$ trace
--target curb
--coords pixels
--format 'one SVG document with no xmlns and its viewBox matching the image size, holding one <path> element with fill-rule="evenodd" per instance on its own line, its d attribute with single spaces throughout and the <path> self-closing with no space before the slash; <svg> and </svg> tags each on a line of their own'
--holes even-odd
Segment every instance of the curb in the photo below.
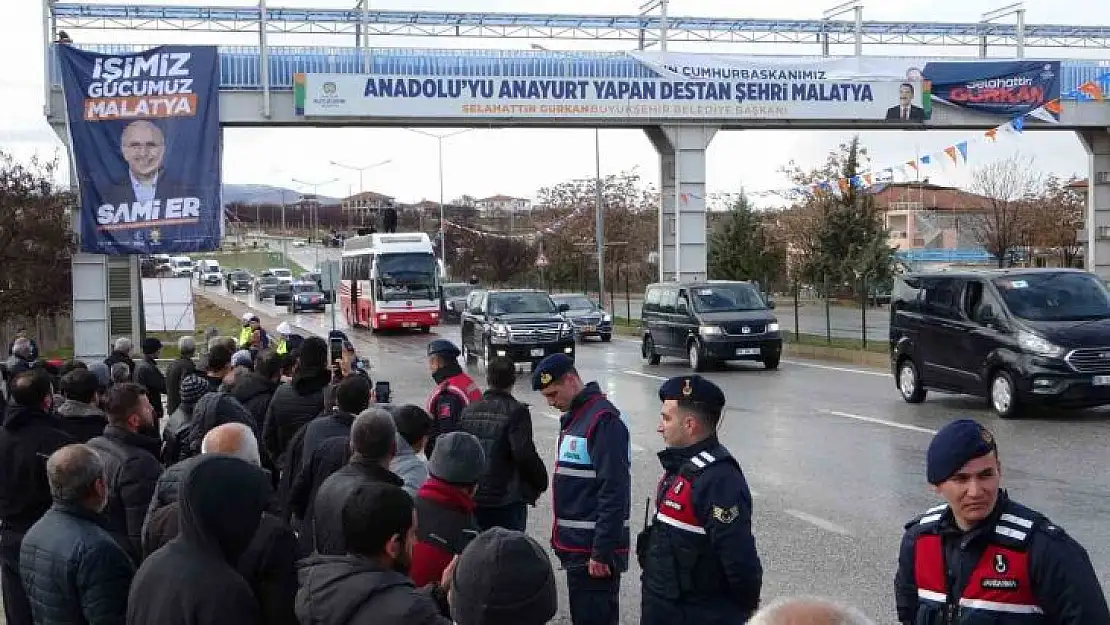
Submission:
<svg viewBox="0 0 1110 625">
<path fill-rule="evenodd" d="M 879 369 L 890 369 L 890 355 L 883 353 L 878 353 L 860 350 L 831 347 L 827 346 L 809 345 L 785 342 L 783 346 L 784 356 L 796 358 L 842 362 L 872 367 Z"/>
</svg>

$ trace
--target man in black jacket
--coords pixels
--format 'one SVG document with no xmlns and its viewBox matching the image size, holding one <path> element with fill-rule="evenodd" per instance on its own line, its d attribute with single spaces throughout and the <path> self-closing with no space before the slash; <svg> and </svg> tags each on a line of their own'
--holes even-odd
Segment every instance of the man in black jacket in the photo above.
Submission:
<svg viewBox="0 0 1110 625">
<path fill-rule="evenodd" d="M 527 505 L 533 505 L 548 486 L 547 470 L 535 447 L 530 411 L 526 405 L 516 400 L 511 393 L 516 380 L 515 365 L 507 358 L 493 358 L 487 366 L 488 387 L 481 400 L 463 409 L 459 426 L 461 430 L 474 435 L 480 440 L 488 460 L 488 469 L 480 481 L 475 498 L 477 503 L 476 518 L 482 530 L 497 526 L 524 532 L 527 522 Z"/>
<path fill-rule="evenodd" d="M 53 453 L 45 465 L 53 500 L 53 506 L 27 533 L 22 542 L 20 565 L 24 588 L 28 590 L 35 622 L 39 624 L 68 623 L 86 623 L 93 625 L 123 623 L 126 617 L 128 591 L 135 569 L 128 556 L 106 529 L 104 519 L 99 513 L 107 502 L 103 463 L 97 453 L 85 444 L 71 444 Z"/>
<path fill-rule="evenodd" d="M 181 381 L 184 376 L 196 372 L 196 366 L 193 359 L 196 352 L 196 342 L 192 336 L 185 336 L 180 338 L 178 342 L 179 352 L 179 357 L 169 364 L 165 373 L 166 387 L 166 399 L 165 414 L 172 414 L 180 404 L 180 395 Z"/>
<path fill-rule="evenodd" d="M 121 541 L 136 564 L 141 562 L 142 529 L 147 509 L 162 469 L 158 457 L 160 450 L 160 440 L 140 433 L 153 424 L 153 409 L 142 386 L 133 383 L 115 384 L 108 392 L 108 424 L 102 436 L 90 440 L 88 445 L 100 454 L 105 466 L 105 474 L 108 490 L 108 503 L 105 510 L 109 530 L 118 536 L 127 539 Z"/>
<path fill-rule="evenodd" d="M 342 542 L 345 546 L 339 554 L 314 556 L 302 562 L 296 612 L 301 623 L 364 625 L 451 625 L 446 597 L 452 568 L 448 568 L 440 582 L 418 590 L 409 576 L 417 520 L 412 499 L 398 486 L 379 483 L 358 483 L 352 490 L 341 511 Z"/>
<path fill-rule="evenodd" d="M 158 338 L 148 337 L 142 341 L 142 358 L 136 365 L 134 373 L 134 381 L 146 389 L 147 397 L 153 409 L 153 429 L 151 433 L 157 435 L 159 431 L 159 424 L 165 413 L 162 401 L 162 396 L 167 390 L 167 382 L 165 377 L 158 367 L 156 360 L 162 348 L 162 343 Z"/>
<path fill-rule="evenodd" d="M 264 350 L 259 354 L 254 366 L 254 370 L 249 373 L 237 376 L 231 391 L 232 395 L 254 416 L 255 423 L 261 428 L 264 423 L 266 413 L 275 391 L 280 383 L 281 366 L 283 358 L 272 350 Z"/>
<path fill-rule="evenodd" d="M 349 496 L 361 484 L 379 482 L 399 486 L 403 485 L 403 480 L 387 469 L 395 453 L 395 425 L 391 414 L 383 409 L 370 409 L 359 415 L 353 423 L 350 436 L 350 447 L 352 454 L 348 464 L 329 476 L 321 485 L 315 499 L 315 507 L 311 527 L 315 550 L 322 555 L 342 555 L 346 553 L 343 530 L 343 510 Z M 302 532 L 310 530 L 305 527 Z"/>
<path fill-rule="evenodd" d="M 52 391 L 48 374 L 40 369 L 16 375 L 10 386 L 11 402 L 7 407 L 3 425 L 0 429 L 0 564 L 4 611 L 6 625 L 32 625 L 31 607 L 21 582 L 19 568 L 21 542 L 25 532 L 44 515 L 52 503 L 44 459 L 60 448 L 75 441 L 62 428 L 61 420 L 51 413 Z"/>
</svg>

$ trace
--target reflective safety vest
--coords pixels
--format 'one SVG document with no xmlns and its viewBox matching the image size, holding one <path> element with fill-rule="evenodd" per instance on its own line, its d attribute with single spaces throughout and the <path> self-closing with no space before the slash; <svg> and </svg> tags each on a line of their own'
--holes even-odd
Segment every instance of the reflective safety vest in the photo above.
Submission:
<svg viewBox="0 0 1110 625">
<path fill-rule="evenodd" d="M 599 392 L 585 401 L 574 413 L 561 431 L 558 439 L 556 464 L 552 478 L 553 514 L 552 546 L 561 560 L 586 561 L 593 551 L 600 488 L 590 447 L 594 429 L 600 418 L 606 415 L 617 416 L 618 410 Z M 620 568 L 624 570 L 630 544 L 630 524 L 627 516 L 623 521 L 621 538 L 614 552 Z"/>
<path fill-rule="evenodd" d="M 436 402 L 441 393 L 447 392 L 457 395 L 461 400 L 463 406 L 479 401 L 482 394 L 475 382 L 464 372 L 460 372 L 445 379 L 433 389 L 426 399 L 426 410 L 435 423 L 440 419 L 457 419 L 458 415 L 441 414 L 441 410 L 437 409 Z"/>
<path fill-rule="evenodd" d="M 241 330 L 238 339 L 237 345 L 238 349 L 246 349 L 246 347 L 250 341 L 253 331 L 249 326 L 244 326 Z"/>
<path fill-rule="evenodd" d="M 277 345 L 275 351 L 276 355 L 284 355 L 288 352 L 288 348 L 286 339 L 280 336 L 277 340 Z"/>
<path fill-rule="evenodd" d="M 919 625 L 1041 625 L 1045 624 L 1044 614 L 1033 593 L 1028 550 L 1029 541 L 1038 520 L 1031 511 L 1007 501 L 1007 509 L 999 518 L 990 535 L 989 542 L 975 566 L 961 595 L 949 598 L 943 541 L 939 531 L 940 521 L 946 505 L 929 509 L 912 530 L 917 534 L 914 543 L 914 574 L 919 603 L 915 622 Z"/>
</svg>

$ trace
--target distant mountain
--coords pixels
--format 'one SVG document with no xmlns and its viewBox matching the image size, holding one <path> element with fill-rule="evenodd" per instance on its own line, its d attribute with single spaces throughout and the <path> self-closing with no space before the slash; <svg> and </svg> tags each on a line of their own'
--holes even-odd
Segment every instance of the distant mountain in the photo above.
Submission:
<svg viewBox="0 0 1110 625">
<path fill-rule="evenodd" d="M 302 193 L 296 190 L 275 186 L 260 184 L 223 184 L 223 201 L 225 205 L 237 202 L 248 204 L 266 204 L 279 205 L 283 203 L 290 204 L 296 202 L 301 197 Z M 320 195 L 319 198 L 322 205 L 338 205 L 342 199 Z"/>
</svg>

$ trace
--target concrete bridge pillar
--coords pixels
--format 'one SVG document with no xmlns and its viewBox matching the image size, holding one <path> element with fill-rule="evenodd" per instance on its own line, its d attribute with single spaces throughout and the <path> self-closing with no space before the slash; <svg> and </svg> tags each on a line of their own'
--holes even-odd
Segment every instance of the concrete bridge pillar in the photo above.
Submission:
<svg viewBox="0 0 1110 625">
<path fill-rule="evenodd" d="M 1110 128 L 1094 128 L 1075 131 L 1087 150 L 1089 158 L 1088 171 L 1087 209 L 1085 224 L 1087 250 L 1085 256 L 1086 269 L 1105 279 L 1110 279 Z"/>
<path fill-rule="evenodd" d="M 659 281 L 707 280 L 706 158 L 706 149 L 719 129 L 698 125 L 667 125 L 644 129 L 660 156 L 661 170 L 661 195 L 659 219 Z"/>
</svg>

